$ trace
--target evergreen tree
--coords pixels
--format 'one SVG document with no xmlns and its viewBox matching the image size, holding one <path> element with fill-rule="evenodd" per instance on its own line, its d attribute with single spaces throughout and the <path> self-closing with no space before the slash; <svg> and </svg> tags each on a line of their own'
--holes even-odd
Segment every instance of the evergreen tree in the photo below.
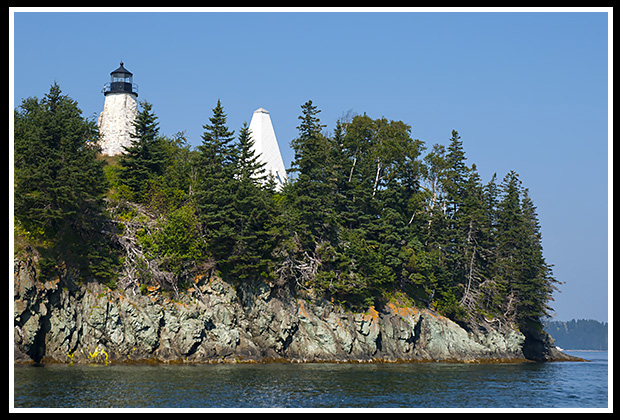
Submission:
<svg viewBox="0 0 620 420">
<path fill-rule="evenodd" d="M 458 222 L 457 228 L 460 232 L 458 236 L 463 239 L 459 251 L 460 257 L 458 267 L 463 289 L 460 301 L 471 317 L 477 311 L 480 295 L 479 286 L 484 280 L 488 251 L 484 248 L 491 242 L 491 222 L 486 211 L 484 191 L 481 181 L 474 164 L 471 169 L 470 177 L 464 185 L 461 212 Z"/>
<path fill-rule="evenodd" d="M 234 132 L 229 130 L 226 124 L 226 115 L 219 99 L 213 111 L 213 115 L 209 120 L 211 124 L 203 125 L 202 145 L 198 146 L 197 165 L 198 169 L 196 191 L 194 196 L 208 248 L 217 262 L 229 256 L 235 242 L 234 235 L 234 217 L 233 186 L 235 170 L 235 161 L 233 139 Z"/>
<path fill-rule="evenodd" d="M 331 175 L 331 142 L 320 132 L 324 126 L 316 115 L 321 112 L 309 99 L 302 107 L 302 115 L 298 117 L 300 121 L 298 137 L 290 142 L 295 152 L 290 172 L 298 173 L 286 198 L 290 201 L 292 223 L 301 241 L 302 247 L 306 250 L 313 252 L 318 243 L 331 237 L 334 233 L 336 223 L 332 209 L 331 201 L 335 187 Z"/>
<path fill-rule="evenodd" d="M 238 143 L 238 153 L 236 157 L 236 173 L 239 180 L 249 180 L 261 183 L 265 181 L 267 177 L 265 169 L 266 163 L 261 161 L 254 151 L 253 147 L 255 142 L 251 135 L 247 122 L 244 122 L 239 134 Z"/>
<path fill-rule="evenodd" d="M 484 248 L 490 251 L 495 251 L 495 242 L 497 222 L 497 211 L 499 199 L 499 188 L 496 182 L 497 175 L 494 173 L 491 179 L 483 188 L 483 197 L 485 218 L 487 222 L 488 235 L 485 238 Z M 492 252 L 489 258 L 492 258 L 493 252 Z"/>
<path fill-rule="evenodd" d="M 510 171 L 504 178 L 501 185 L 502 198 L 498 205 L 497 214 L 496 255 L 493 270 L 493 281 L 489 293 L 492 297 L 490 308 L 510 322 L 516 321 L 516 299 L 514 287 L 520 273 L 519 255 L 523 242 L 521 223 L 523 219 L 521 211 L 520 198 L 521 182 L 514 171 Z"/>
<path fill-rule="evenodd" d="M 373 157 L 373 148 L 376 141 L 376 126 L 374 120 L 367 116 L 354 116 L 352 121 L 347 125 L 345 134 L 342 140 L 343 153 L 346 160 L 343 166 L 344 172 L 340 176 L 345 177 L 346 181 L 342 188 L 342 198 L 339 208 L 339 218 L 342 224 L 349 229 L 355 229 L 371 222 L 376 216 L 376 203 L 372 199 L 375 170 L 375 161 Z"/>
<path fill-rule="evenodd" d="M 454 218 L 457 211 L 462 204 L 462 199 L 465 195 L 464 191 L 465 183 L 467 182 L 470 170 L 465 163 L 466 159 L 461 138 L 456 130 L 452 130 L 452 135 L 447 150 L 446 158 L 447 170 L 445 184 L 445 188 L 452 218 Z"/>
<path fill-rule="evenodd" d="M 21 112 L 15 111 L 15 212 L 23 226 L 30 232 L 39 232 L 45 239 L 51 239 L 61 231 L 72 227 L 81 228 L 86 221 L 82 220 L 82 212 L 87 209 L 96 212 L 101 208 L 103 195 L 107 186 L 103 174 L 101 162 L 96 161 L 96 152 L 97 133 L 94 123 L 83 118 L 76 102 L 62 93 L 58 84 L 54 83 L 43 99 L 29 98 L 23 101 L 20 107 Z"/>
<path fill-rule="evenodd" d="M 159 128 L 156 115 L 152 111 L 152 104 L 142 100 L 140 104 L 141 109 L 138 113 L 133 124 L 135 132 L 130 135 L 134 142 L 129 146 L 122 146 L 125 152 L 119 161 L 120 183 L 128 188 L 133 199 L 139 202 L 145 202 L 148 198 L 150 184 L 155 182 L 163 173 L 166 161 L 165 143 L 159 135 Z"/>
<path fill-rule="evenodd" d="M 340 120 L 337 120 L 333 135 L 330 140 L 331 144 L 329 158 L 332 165 L 331 181 L 333 181 L 333 194 L 332 198 L 334 211 L 338 214 L 338 220 L 339 226 L 347 225 L 342 219 L 341 213 L 344 213 L 347 205 L 346 202 L 345 192 L 347 188 L 347 182 L 348 158 L 344 145 L 348 123 Z"/>
<path fill-rule="evenodd" d="M 558 321 L 550 321 L 548 320 L 544 322 L 544 329 L 552 336 L 555 341 L 555 345 L 565 349 L 594 350 L 608 350 L 608 330 L 609 326 L 607 322 L 601 322 L 593 320 L 586 320 L 582 319 L 578 320 L 574 319 L 568 322 Z"/>
<path fill-rule="evenodd" d="M 450 305 L 444 305 L 443 312 L 454 315 L 463 313 L 456 303 L 459 294 L 464 297 L 466 293 L 471 291 L 471 271 L 473 276 L 471 257 L 475 255 L 472 236 L 475 232 L 474 222 L 472 218 L 476 210 L 472 208 L 466 209 L 465 201 L 470 197 L 469 204 L 474 206 L 478 188 L 477 184 L 478 178 L 475 174 L 472 178 L 470 168 L 465 164 L 466 159 L 461 138 L 456 130 L 452 130 L 450 141 L 445 153 L 445 163 L 446 169 L 442 182 L 445 193 L 445 208 L 442 223 L 438 225 L 444 228 L 439 246 L 443 252 L 443 262 L 446 269 L 444 279 L 439 296 L 444 302 L 450 302 Z"/>
<path fill-rule="evenodd" d="M 326 154 L 327 143 L 321 132 L 325 125 L 321 124 L 317 115 L 321 112 L 310 100 L 301 106 L 302 110 L 302 114 L 297 118 L 301 121 L 299 126 L 295 127 L 299 130 L 299 137 L 291 141 L 291 145 L 295 152 L 295 158 L 293 168 L 290 172 L 299 172 L 299 174 L 314 175 L 311 179 L 320 179 L 319 173 L 323 171 L 324 163 L 322 159 Z"/>
<path fill-rule="evenodd" d="M 412 139 L 410 125 L 383 117 L 374 119 L 364 115 L 338 122 L 332 136 L 325 133 L 312 100 L 302 105 L 297 137 L 290 142 L 296 154 L 290 171 L 296 175 L 279 193 L 254 150 L 248 124 L 244 124 L 235 143 L 234 132 L 228 129 L 224 109 L 218 100 L 196 150 L 190 149 L 181 133 L 170 139 L 159 135 L 159 128 L 151 104 L 144 102 L 135 122 L 134 142 L 120 159 L 117 181 L 126 198 L 151 206 L 160 215 L 155 228 L 139 237 L 146 253 L 177 282 L 208 259 L 214 260 L 223 277 L 233 282 L 267 277 L 281 286 L 289 282 L 362 310 L 404 292 L 419 303 L 457 320 L 486 316 L 517 325 L 533 345 L 541 330 L 541 319 L 550 312 L 549 302 L 557 283 L 543 255 L 539 221 L 535 206 L 515 172 L 509 172 L 498 187 L 495 176 L 484 186 L 474 164 L 468 165 L 460 135 L 454 129 L 447 146 L 434 145 L 422 160 L 423 142 Z M 15 115 L 15 156 L 16 214 L 19 225 L 56 251 L 46 266 L 51 267 L 63 259 L 93 275 L 110 279 L 115 265 L 109 245 L 102 238 L 103 198 L 106 188 L 101 163 L 96 160 L 97 131 L 93 123 L 82 119 L 75 102 L 62 95 L 55 84 L 42 101 L 28 98 Z"/>
<path fill-rule="evenodd" d="M 209 118 L 211 125 L 207 124 L 203 125 L 202 144 L 198 147 L 203 175 L 216 179 L 221 177 L 221 179 L 230 177 L 234 171 L 233 163 L 234 161 L 234 131 L 229 131 L 226 122 L 227 116 L 219 98 L 216 105 L 212 110 L 213 116 Z"/>
<path fill-rule="evenodd" d="M 278 235 L 273 229 L 276 213 L 273 198 L 275 184 L 272 180 L 266 183 L 265 163 L 260 161 L 253 148 L 254 141 L 251 136 L 247 123 L 244 123 L 240 131 L 236 149 L 235 162 L 236 169 L 233 176 L 232 189 L 233 204 L 231 213 L 234 239 L 234 244 L 229 256 L 220 263 L 228 275 L 241 280 L 269 275 L 272 252 L 278 242 Z"/>
<path fill-rule="evenodd" d="M 524 189 L 521 203 L 522 221 L 521 226 L 523 243 L 520 248 L 519 257 L 521 266 L 520 275 L 514 285 L 517 303 L 517 320 L 523 326 L 541 328 L 541 318 L 551 315 L 549 303 L 552 299 L 552 293 L 556 288 L 557 280 L 553 277 L 552 266 L 547 264 L 543 255 L 542 240 L 536 209 L 527 189 Z"/>
<path fill-rule="evenodd" d="M 77 102 L 62 93 L 58 84 L 54 83 L 43 99 L 31 98 L 24 100 L 15 115 L 15 205 L 14 210 L 17 223 L 36 241 L 41 240 L 47 256 L 41 263 L 49 268 L 62 263 L 79 270 L 84 274 L 108 280 L 114 277 L 116 259 L 109 244 L 101 234 L 104 222 L 104 204 L 103 200 L 107 185 L 102 162 L 96 158 L 99 151 L 97 129 L 94 123 L 83 118 Z"/>
</svg>

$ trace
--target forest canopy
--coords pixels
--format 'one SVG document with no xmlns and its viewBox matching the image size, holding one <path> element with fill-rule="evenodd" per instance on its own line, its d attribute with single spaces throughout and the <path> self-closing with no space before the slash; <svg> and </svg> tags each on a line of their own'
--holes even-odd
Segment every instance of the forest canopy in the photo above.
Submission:
<svg viewBox="0 0 620 420">
<path fill-rule="evenodd" d="M 252 149 L 253 140 L 246 123 L 236 133 L 227 126 L 227 116 L 220 100 L 205 118 L 200 146 L 192 149 L 181 132 L 170 136 L 160 134 L 154 104 L 140 102 L 133 143 L 120 158 L 100 156 L 96 124 L 82 117 L 76 102 L 65 96 L 56 83 L 42 99 L 26 98 L 15 112 L 15 235 L 41 252 L 40 269 L 43 277 L 67 274 L 97 279 L 109 286 L 141 290 L 152 285 L 177 292 L 191 286 L 197 274 L 211 272 L 236 285 L 242 282 L 262 281 L 297 292 L 311 293 L 349 308 L 363 309 L 384 304 L 395 296 L 459 321 L 481 319 L 528 328 L 541 328 L 541 319 L 549 315 L 553 291 L 558 283 L 544 257 L 536 208 L 515 170 L 483 183 L 474 163 L 469 163 L 458 131 L 446 133 L 447 143 L 428 145 L 412 136 L 411 126 L 401 121 L 358 115 L 337 121 L 333 133 L 325 132 L 318 107 L 310 100 L 301 106 L 297 137 L 289 141 L 294 153 L 290 180 L 279 192 Z"/>
</svg>

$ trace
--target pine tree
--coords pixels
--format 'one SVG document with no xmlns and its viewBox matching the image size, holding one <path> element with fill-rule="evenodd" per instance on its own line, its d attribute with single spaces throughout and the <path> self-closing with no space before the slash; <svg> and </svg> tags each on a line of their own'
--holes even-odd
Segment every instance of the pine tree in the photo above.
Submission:
<svg viewBox="0 0 620 420">
<path fill-rule="evenodd" d="M 521 224 L 522 216 L 520 203 L 521 183 L 516 172 L 510 171 L 504 178 L 500 186 L 502 197 L 498 204 L 497 215 L 496 249 L 495 262 L 493 268 L 493 279 L 487 292 L 491 299 L 489 309 L 510 322 L 514 322 L 516 318 L 516 298 L 514 286 L 520 274 L 519 254 L 523 243 Z"/>
<path fill-rule="evenodd" d="M 542 240 L 536 209 L 527 189 L 524 188 L 521 201 L 522 217 L 521 227 L 523 243 L 519 253 L 520 265 L 520 275 L 514 285 L 517 303 L 517 320 L 524 326 L 534 326 L 541 328 L 541 318 L 550 315 L 550 309 L 548 302 L 552 300 L 552 293 L 556 288 L 557 280 L 553 277 L 552 266 L 547 264 L 543 255 Z"/>
<path fill-rule="evenodd" d="M 486 210 L 484 190 L 474 163 L 469 178 L 463 187 L 463 195 L 461 213 L 458 219 L 458 230 L 462 233 L 458 235 L 465 239 L 458 250 L 461 255 L 458 268 L 462 271 L 461 276 L 464 288 L 460 302 L 471 316 L 475 314 L 481 297 L 479 288 L 485 277 L 485 271 L 489 252 L 485 247 L 491 242 L 491 221 Z"/>
<path fill-rule="evenodd" d="M 261 183 L 265 182 L 267 177 L 265 169 L 266 163 L 261 161 L 259 157 L 255 153 L 253 147 L 255 142 L 251 135 L 247 122 L 244 122 L 239 134 L 238 143 L 238 153 L 236 157 L 236 174 L 239 180 L 250 180 L 256 183 Z"/>
<path fill-rule="evenodd" d="M 452 130 L 450 142 L 447 148 L 446 160 L 447 170 L 445 184 L 450 211 L 452 218 L 462 204 L 462 199 L 465 195 L 463 190 L 468 178 L 470 169 L 465 163 L 466 159 L 461 138 L 456 130 Z"/>
<path fill-rule="evenodd" d="M 276 216 L 274 202 L 272 198 L 275 186 L 274 182 L 266 182 L 265 163 L 260 161 L 253 148 L 254 143 L 248 126 L 245 122 L 240 131 L 234 159 L 236 168 L 232 178 L 231 189 L 233 201 L 231 214 L 234 242 L 230 255 L 221 261 L 221 266 L 228 276 L 241 280 L 269 275 L 272 253 L 278 241 L 278 236 L 272 229 Z"/>
<path fill-rule="evenodd" d="M 138 113 L 133 124 L 135 132 L 130 135 L 134 142 L 129 146 L 122 146 L 125 152 L 119 161 L 120 183 L 128 188 L 131 193 L 130 198 L 141 203 L 147 201 L 150 184 L 163 174 L 166 161 L 166 154 L 165 143 L 159 135 L 159 128 L 156 115 L 152 111 L 152 104 L 146 101 L 140 102 L 141 109 Z"/>
<path fill-rule="evenodd" d="M 204 175 L 215 179 L 220 178 L 230 177 L 234 171 L 233 164 L 234 157 L 233 149 L 234 131 L 229 131 L 226 122 L 227 116 L 219 98 L 216 105 L 212 110 L 213 116 L 209 118 L 211 125 L 207 124 L 203 125 L 202 144 L 198 147 L 201 157 L 200 162 Z"/>
<path fill-rule="evenodd" d="M 411 138 L 411 127 L 403 122 L 361 115 L 337 123 L 332 136 L 323 132 L 318 109 L 310 100 L 302 105 L 297 137 L 290 142 L 296 154 L 290 171 L 296 175 L 278 194 L 254 149 L 247 123 L 242 126 L 236 143 L 233 132 L 227 128 L 225 111 L 218 100 L 197 149 L 192 152 L 181 134 L 171 140 L 161 136 L 151 104 L 144 102 L 135 122 L 134 142 L 121 158 L 117 176 L 125 197 L 161 210 L 157 228 L 142 237 L 145 248 L 159 259 L 162 268 L 182 277 L 208 259 L 214 259 L 223 277 L 234 282 L 268 277 L 280 286 L 295 284 L 362 310 L 401 292 L 444 315 L 460 321 L 481 316 L 514 324 L 526 335 L 529 351 L 542 341 L 541 318 L 547 316 L 557 281 L 543 255 L 541 232 L 535 206 L 513 170 L 497 185 L 495 176 L 484 186 L 474 164 L 468 165 L 460 135 L 454 129 L 447 146 L 436 145 L 420 160 L 423 142 Z M 76 103 L 62 94 L 56 83 L 42 101 L 29 97 L 15 114 L 15 213 L 20 233 L 54 250 L 42 264 L 49 269 L 63 260 L 90 276 L 113 280 L 116 261 L 108 239 L 99 233 L 104 225 L 103 197 L 107 189 L 101 163 L 97 159 L 97 131 L 93 122 L 82 119 Z"/>
<path fill-rule="evenodd" d="M 302 115 L 297 118 L 302 122 L 297 128 L 299 132 L 298 137 L 290 142 L 295 152 L 290 172 L 298 173 L 287 196 L 290 203 L 292 222 L 301 241 L 302 247 L 306 250 L 313 252 L 318 243 L 334 234 L 335 222 L 331 201 L 335 187 L 331 177 L 331 142 L 320 132 L 324 126 L 316 115 L 321 112 L 310 100 L 302 105 Z"/>
<path fill-rule="evenodd" d="M 488 224 L 487 226 L 488 234 L 485 239 L 484 248 L 491 251 L 495 249 L 495 242 L 497 222 L 497 211 L 499 199 L 499 188 L 496 182 L 497 175 L 494 173 L 491 179 L 483 188 L 483 197 L 485 218 Z"/>
<path fill-rule="evenodd" d="M 449 312 L 454 315 L 461 312 L 461 308 L 454 304 L 459 296 L 466 297 L 471 288 L 471 281 L 473 274 L 473 264 L 471 260 L 475 255 L 473 240 L 476 232 L 474 217 L 476 204 L 474 198 L 477 194 L 477 176 L 471 174 L 471 170 L 466 164 L 466 159 L 461 138 L 456 130 L 452 130 L 450 141 L 446 149 L 445 162 L 446 167 L 445 176 L 442 182 L 445 193 L 445 216 L 442 224 L 445 228 L 443 237 L 444 241 L 439 245 L 443 252 L 446 275 L 439 298 L 453 303 L 449 308 L 444 305 L 444 313 Z M 468 198 L 471 207 L 467 210 L 465 202 Z"/>
<path fill-rule="evenodd" d="M 58 84 L 54 83 L 43 99 L 29 98 L 23 101 L 19 109 L 15 111 L 15 216 L 17 222 L 34 241 L 43 240 L 42 245 L 50 259 L 42 264 L 52 267 L 62 262 L 79 270 L 84 274 L 108 280 L 114 277 L 116 259 L 109 244 L 101 234 L 104 223 L 104 195 L 108 186 L 103 170 L 103 161 L 97 160 L 98 146 L 97 128 L 94 122 L 82 118 L 77 102 L 63 94 Z"/>
<path fill-rule="evenodd" d="M 198 146 L 197 165 L 198 169 L 196 190 L 194 196 L 208 248 L 215 260 L 220 261 L 229 256 L 235 242 L 234 235 L 234 215 L 233 187 L 235 168 L 235 151 L 233 143 L 234 132 L 229 130 L 226 124 L 226 115 L 219 99 L 213 111 L 213 116 L 208 120 L 212 123 L 203 125 L 202 145 Z"/>
<path fill-rule="evenodd" d="M 101 207 L 103 195 L 107 186 L 103 174 L 101 162 L 96 161 L 96 149 L 97 134 L 94 122 L 83 119 L 76 102 L 62 93 L 58 84 L 54 83 L 43 99 L 29 98 L 23 101 L 20 107 L 21 112 L 15 111 L 15 212 L 23 226 L 31 232 L 39 232 L 47 239 L 51 239 L 62 230 L 73 226 L 81 228 L 84 221 L 82 212 L 86 210 L 97 212 Z"/>
<path fill-rule="evenodd" d="M 302 110 L 302 114 L 298 118 L 301 122 L 297 128 L 299 132 L 299 136 L 291 141 L 291 145 L 295 152 L 295 158 L 291 172 L 297 172 L 301 175 L 304 174 L 312 179 L 320 179 L 319 173 L 323 170 L 324 162 L 322 159 L 327 153 L 327 144 L 324 137 L 320 131 L 326 126 L 322 124 L 317 116 L 321 111 L 309 100 L 301 106 Z"/>
</svg>

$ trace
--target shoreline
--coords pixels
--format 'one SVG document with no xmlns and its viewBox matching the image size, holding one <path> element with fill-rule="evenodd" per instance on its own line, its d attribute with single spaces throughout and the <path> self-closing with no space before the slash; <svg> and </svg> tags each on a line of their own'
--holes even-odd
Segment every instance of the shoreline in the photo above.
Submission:
<svg viewBox="0 0 620 420">
<path fill-rule="evenodd" d="M 460 325 L 427 309 L 407 305 L 399 301 L 390 302 L 378 310 L 373 305 L 367 312 L 351 312 L 324 300 L 305 298 L 282 292 L 275 294 L 271 285 L 259 282 L 247 283 L 238 289 L 216 277 L 197 283 L 198 295 L 183 294 L 173 301 L 154 294 L 133 296 L 106 288 L 95 281 L 80 286 L 68 279 L 39 283 L 31 263 L 17 261 L 15 269 L 14 320 L 14 363 L 115 364 L 166 364 L 267 363 L 460 363 L 480 364 L 567 361 L 586 361 L 581 358 L 568 355 L 554 348 L 547 334 L 537 333 L 528 337 L 513 327 L 483 323 Z"/>
<path fill-rule="evenodd" d="M 580 362 L 590 362 L 590 360 L 562 353 L 563 357 L 553 359 L 543 362 L 522 358 L 496 358 L 464 360 L 455 358 L 441 359 L 392 359 L 382 358 L 360 359 L 340 359 L 308 360 L 267 357 L 260 359 L 255 359 L 225 358 L 201 361 L 176 359 L 172 360 L 163 360 L 154 358 L 130 360 L 118 360 L 106 362 L 94 362 L 82 361 L 68 363 L 64 361 L 50 359 L 39 362 L 14 360 L 14 365 L 31 365 L 35 366 L 56 365 L 78 365 L 82 366 L 91 365 L 98 365 L 102 366 L 115 365 L 130 366 L 128 365 L 144 366 L 205 365 L 228 364 L 228 365 L 241 364 L 356 364 L 364 365 L 369 364 L 470 364 L 514 364 L 537 363 Z"/>
</svg>

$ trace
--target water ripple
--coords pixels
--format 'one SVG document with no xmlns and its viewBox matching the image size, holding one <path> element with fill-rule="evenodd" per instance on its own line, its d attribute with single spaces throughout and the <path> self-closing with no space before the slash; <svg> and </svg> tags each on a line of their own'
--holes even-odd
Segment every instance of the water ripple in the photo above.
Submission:
<svg viewBox="0 0 620 420">
<path fill-rule="evenodd" d="M 455 407 L 607 407 L 607 353 L 600 352 L 591 363 L 513 364 L 481 365 L 455 364 L 291 364 L 148 366 L 78 366 L 52 365 L 40 367 L 16 365 L 14 371 L 14 407 L 160 407 L 183 408 L 232 407 Z"/>
</svg>

